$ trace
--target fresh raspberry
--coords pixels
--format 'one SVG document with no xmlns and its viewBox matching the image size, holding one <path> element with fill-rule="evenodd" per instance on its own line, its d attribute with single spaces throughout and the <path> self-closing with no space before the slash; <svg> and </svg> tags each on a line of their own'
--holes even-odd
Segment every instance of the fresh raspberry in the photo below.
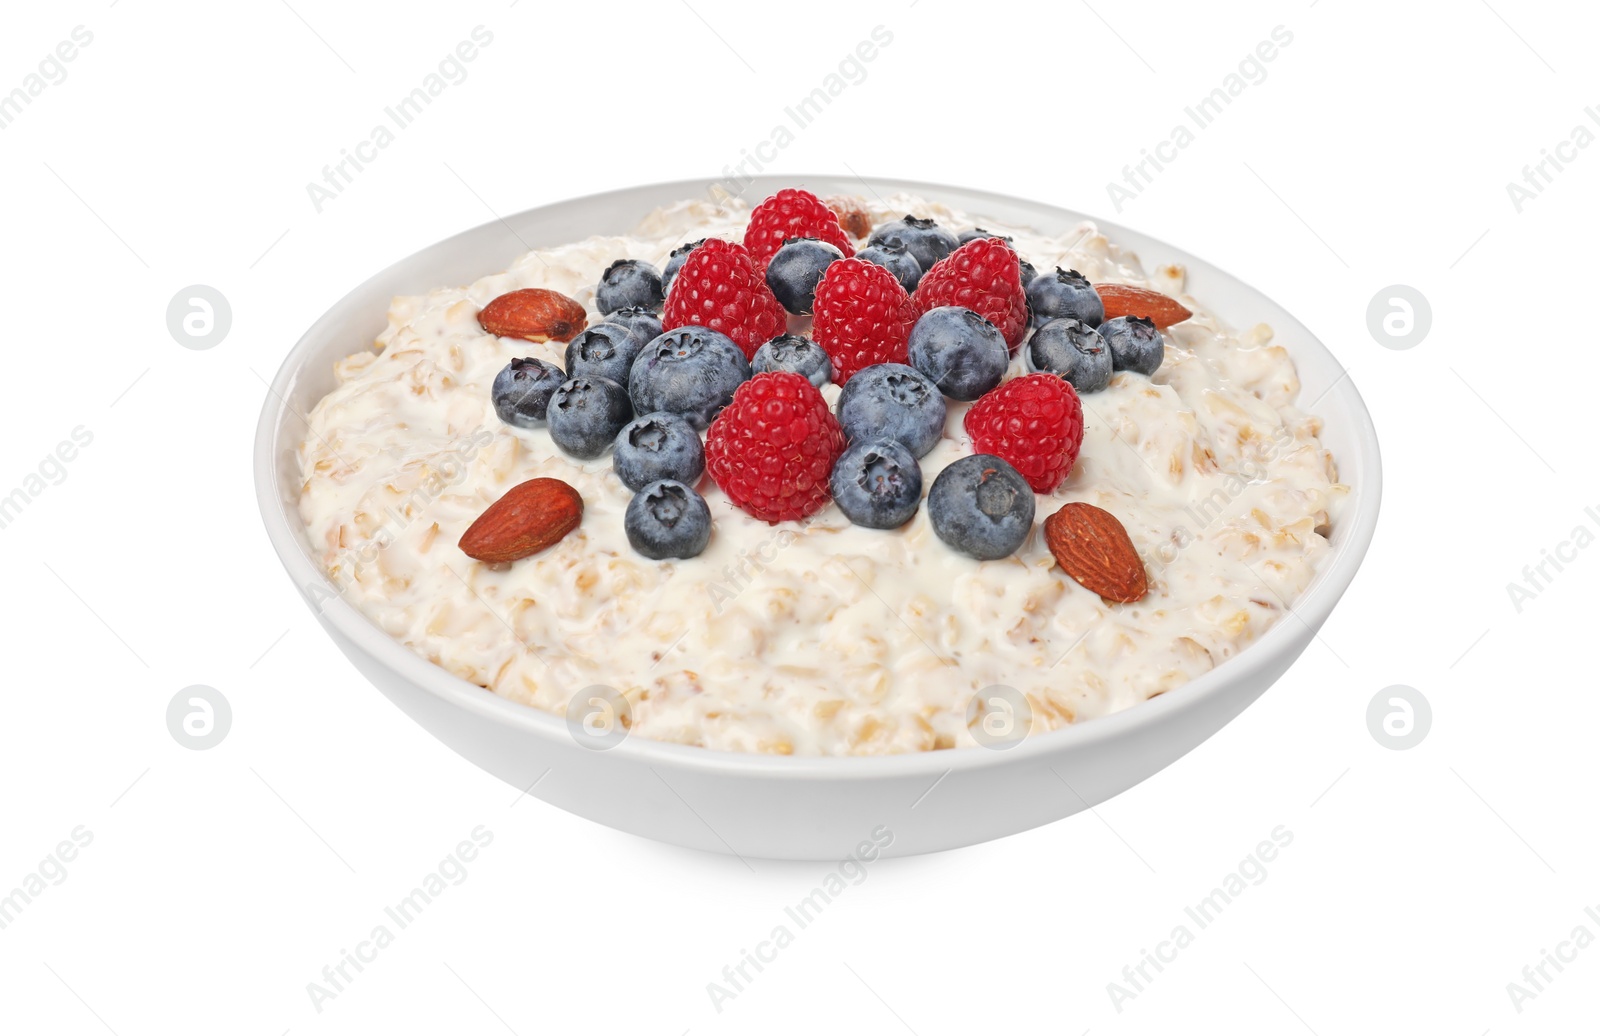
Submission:
<svg viewBox="0 0 1600 1036">
<path fill-rule="evenodd" d="M 963 425 L 973 441 L 974 452 L 997 455 L 1014 466 L 1037 493 L 1052 493 L 1071 471 L 1081 448 L 1084 426 L 1080 399 L 1071 385 L 1057 375 L 1041 372 L 1012 379 L 980 398 L 966 413 Z"/>
<path fill-rule="evenodd" d="M 812 193 L 798 189 L 784 189 L 761 203 L 752 212 L 743 242 L 763 274 L 770 259 L 788 238 L 814 237 L 835 245 L 847 257 L 854 255 L 854 249 L 836 214 Z"/>
<path fill-rule="evenodd" d="M 859 370 L 878 363 L 907 363 L 907 341 L 918 314 L 912 298 L 888 269 L 864 260 L 853 258 L 835 261 L 826 268 L 815 292 L 813 338 L 831 357 L 837 383 L 842 386 Z"/>
<path fill-rule="evenodd" d="M 738 344 L 748 360 L 762 344 L 787 331 L 787 316 L 743 245 L 710 238 L 692 250 L 671 283 L 662 317 L 662 331 L 690 325 L 704 326 L 723 333 Z"/>
<path fill-rule="evenodd" d="M 830 473 L 845 444 L 844 434 L 820 392 L 804 376 L 790 372 L 765 372 L 744 383 L 708 429 L 705 442 L 706 469 L 719 487 L 744 511 L 769 523 L 802 518 L 823 508 L 830 500 Z"/>
<path fill-rule="evenodd" d="M 1027 297 L 1020 280 L 1018 256 L 1003 238 L 975 238 L 956 249 L 926 272 L 919 283 L 914 296 L 919 314 L 941 306 L 957 306 L 975 311 L 999 328 L 1011 352 L 1015 353 L 1025 334 L 1028 322 Z"/>
</svg>

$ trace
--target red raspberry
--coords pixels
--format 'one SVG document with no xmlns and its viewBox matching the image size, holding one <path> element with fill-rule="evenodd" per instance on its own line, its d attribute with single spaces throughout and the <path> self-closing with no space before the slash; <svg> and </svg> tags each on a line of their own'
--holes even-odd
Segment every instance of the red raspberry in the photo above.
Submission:
<svg viewBox="0 0 1600 1036">
<path fill-rule="evenodd" d="M 1079 454 L 1084 428 L 1081 403 L 1074 388 L 1060 376 L 1041 372 L 1012 379 L 981 397 L 967 412 L 963 423 L 973 442 L 974 452 L 997 455 L 1014 466 L 1037 493 L 1052 493 L 1070 472 Z"/>
<path fill-rule="evenodd" d="M 743 245 L 710 238 L 693 249 L 672 282 L 661 318 L 663 331 L 689 325 L 709 327 L 734 339 L 749 360 L 761 345 L 787 331 L 787 316 Z"/>
<path fill-rule="evenodd" d="M 799 237 L 815 237 L 838 247 L 846 258 L 854 254 L 853 246 L 840 225 L 837 215 L 813 194 L 801 189 L 785 189 L 765 200 L 752 211 L 743 242 L 763 274 L 769 261 L 787 239 Z"/>
<path fill-rule="evenodd" d="M 1026 294 L 1020 279 L 1018 256 L 1004 239 L 990 237 L 972 240 L 956 249 L 926 272 L 917 287 L 914 297 L 920 314 L 941 306 L 956 306 L 973 310 L 986 318 L 1000 330 L 1011 351 L 1015 353 L 1026 332 L 1028 321 Z"/>
<path fill-rule="evenodd" d="M 827 266 L 815 292 L 813 338 L 831 356 L 836 384 L 843 385 L 859 370 L 878 363 L 907 363 L 907 339 L 918 315 L 914 302 L 892 273 L 885 268 L 858 258 L 837 260 Z"/>
<path fill-rule="evenodd" d="M 705 438 L 706 467 L 716 484 L 744 511 L 769 523 L 802 518 L 824 508 L 831 498 L 829 479 L 834 464 L 846 444 L 843 432 L 820 392 L 804 376 L 790 372 L 767 372 L 756 375 L 737 389 L 732 400 L 711 424 Z"/>
</svg>

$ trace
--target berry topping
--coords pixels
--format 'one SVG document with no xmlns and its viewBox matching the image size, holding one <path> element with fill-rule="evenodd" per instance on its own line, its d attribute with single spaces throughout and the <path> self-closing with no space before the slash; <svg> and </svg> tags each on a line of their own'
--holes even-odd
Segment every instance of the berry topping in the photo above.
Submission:
<svg viewBox="0 0 1600 1036">
<path fill-rule="evenodd" d="M 845 256 L 836 246 L 815 238 L 796 238 L 788 241 L 772 256 L 767 266 L 765 276 L 766 283 L 780 303 L 789 313 L 808 314 L 812 312 L 815 289 L 827 266 Z"/>
<path fill-rule="evenodd" d="M 601 456 L 633 415 L 626 388 L 616 382 L 600 376 L 586 375 L 570 378 L 559 387 L 550 399 L 547 416 L 551 438 L 563 451 L 577 458 L 587 460 Z"/>
<path fill-rule="evenodd" d="M 853 524 L 874 529 L 894 529 L 904 524 L 914 516 L 919 506 L 922 487 L 922 475 L 916 459 L 904 445 L 892 439 L 856 442 L 844 451 L 833 469 L 830 484 L 834 500 Z"/>
<path fill-rule="evenodd" d="M 1152 376 L 1160 367 L 1164 359 L 1164 339 L 1153 320 L 1135 316 L 1121 316 L 1105 321 L 1098 329 L 1110 351 L 1115 370 L 1128 370 Z"/>
<path fill-rule="evenodd" d="M 693 249 L 704 243 L 706 239 L 702 238 L 696 241 L 683 243 L 671 251 L 662 273 L 663 285 L 663 292 L 669 291 L 672 282 Z"/>
<path fill-rule="evenodd" d="M 901 442 L 916 458 L 925 455 L 939 441 L 944 429 L 947 405 L 937 386 L 923 374 L 905 364 L 879 364 L 865 369 L 841 391 L 837 406 L 839 420 L 848 440 L 861 441 L 889 438 Z"/>
<path fill-rule="evenodd" d="M 1011 555 L 1022 545 L 1031 530 L 1035 511 L 1035 496 L 1022 475 L 1003 458 L 985 453 L 959 459 L 943 469 L 932 484 L 927 501 L 930 522 L 936 535 L 953 549 L 980 560 L 994 560 Z"/>
<path fill-rule="evenodd" d="M 908 358 L 911 365 L 932 380 L 946 396 L 963 401 L 973 401 L 999 385 L 1010 359 L 1006 343 L 997 327 L 980 315 L 966 308 L 945 306 L 931 309 L 920 317 L 913 328 L 908 341 Z"/>
<path fill-rule="evenodd" d="M 854 254 L 854 247 L 843 229 L 835 212 L 809 191 L 798 189 L 784 189 L 757 205 L 752 211 L 743 242 L 759 269 L 763 269 L 788 239 L 806 237 L 815 238 L 837 247 L 845 258 Z"/>
<path fill-rule="evenodd" d="M 1099 295 L 1084 276 L 1076 271 L 1056 267 L 1053 273 L 1042 275 L 1024 282 L 1033 325 L 1037 327 L 1061 317 L 1071 317 L 1093 327 L 1098 326 L 1104 318 L 1104 306 Z"/>
<path fill-rule="evenodd" d="M 819 389 L 831 380 L 832 366 L 828 355 L 811 339 L 798 335 L 785 334 L 777 337 L 760 348 L 751 361 L 752 372 L 789 371 L 803 375 Z"/>
<path fill-rule="evenodd" d="M 930 219 L 921 219 L 908 214 L 902 219 L 880 225 L 872 233 L 868 241 L 869 246 L 883 244 L 895 245 L 910 253 L 925 272 L 957 248 L 959 243 L 956 236 Z"/>
<path fill-rule="evenodd" d="M 770 523 L 803 518 L 824 507 L 830 498 L 829 479 L 834 463 L 844 448 L 844 435 L 818 389 L 803 376 L 788 372 L 761 373 L 739 387 L 732 401 L 711 425 L 705 443 L 708 473 L 734 504 L 753 516 Z"/>
<path fill-rule="evenodd" d="M 1066 477 L 1078 457 L 1084 430 L 1081 402 L 1071 384 L 1052 373 L 1035 373 L 1011 380 L 980 399 L 966 414 L 965 427 L 977 452 L 997 455 L 1016 468 L 1037 493 L 1052 493 Z"/>
<path fill-rule="evenodd" d="M 652 264 L 640 260 L 624 259 L 612 263 L 603 273 L 596 290 L 595 303 L 600 312 L 608 315 L 619 309 L 637 307 L 652 311 L 658 310 L 665 299 L 661 274 Z"/>
<path fill-rule="evenodd" d="M 886 243 L 868 246 L 857 253 L 857 257 L 888 269 L 908 292 L 915 290 L 924 272 L 922 266 L 911 253 L 899 245 Z"/>
<path fill-rule="evenodd" d="M 861 369 L 879 363 L 904 363 L 907 338 L 918 313 L 909 294 L 887 269 L 858 258 L 839 260 L 828 267 L 816 290 L 813 335 L 832 360 L 835 380 L 842 386 Z"/>
<path fill-rule="evenodd" d="M 743 246 L 712 238 L 694 248 L 675 277 L 665 303 L 662 322 L 664 331 L 691 325 L 711 328 L 736 341 L 747 360 L 761 344 L 787 331 L 787 316 Z"/>
<path fill-rule="evenodd" d="M 546 418 L 549 401 L 566 377 L 560 367 L 543 360 L 532 358 L 515 359 L 496 376 L 491 388 L 491 401 L 497 415 L 504 423 L 523 428 L 531 428 L 542 424 Z"/>
<path fill-rule="evenodd" d="M 647 344 L 662 333 L 661 319 L 655 312 L 641 307 L 625 307 L 612 312 L 606 317 L 603 323 L 620 325 L 627 328 L 635 339 L 642 345 Z"/>
<path fill-rule="evenodd" d="M 1108 386 L 1113 370 L 1112 355 L 1100 333 L 1084 322 L 1068 317 L 1062 317 L 1048 322 L 1036 329 L 1029 340 L 1030 359 L 1035 370 L 1053 373 L 1067 380 L 1079 394 L 1098 392 Z"/>
<path fill-rule="evenodd" d="M 940 306 L 958 306 L 973 310 L 986 318 L 1000 330 L 1010 350 L 1014 352 L 1026 333 L 1028 316 L 1027 298 L 1021 284 L 1018 258 L 1008 243 L 998 238 L 980 238 L 961 246 L 923 275 L 914 297 L 920 312 L 924 312 Z"/>
<path fill-rule="evenodd" d="M 569 343 L 565 352 L 565 363 L 568 376 L 597 375 L 627 386 L 631 365 L 643 343 L 634 337 L 627 327 L 619 324 L 601 323 L 582 332 Z"/>
<path fill-rule="evenodd" d="M 664 411 L 680 415 L 697 429 L 704 429 L 733 397 L 736 388 L 750 377 L 750 367 L 741 348 L 723 334 L 704 327 L 690 326 L 662 333 L 640 351 L 631 368 L 628 387 L 635 413 L 647 414 Z"/>
<path fill-rule="evenodd" d="M 706 548 L 711 532 L 711 516 L 706 502 L 694 489 L 680 481 L 665 479 L 650 483 L 637 492 L 624 513 L 624 529 L 630 544 L 638 553 L 650 559 L 689 558 L 697 556 Z"/>
<path fill-rule="evenodd" d="M 652 482 L 669 479 L 693 486 L 704 472 L 705 458 L 700 437 L 693 427 L 680 416 L 665 412 L 656 412 L 636 418 L 624 427 L 615 438 L 612 461 L 614 472 L 629 489 L 639 491 Z"/>
</svg>

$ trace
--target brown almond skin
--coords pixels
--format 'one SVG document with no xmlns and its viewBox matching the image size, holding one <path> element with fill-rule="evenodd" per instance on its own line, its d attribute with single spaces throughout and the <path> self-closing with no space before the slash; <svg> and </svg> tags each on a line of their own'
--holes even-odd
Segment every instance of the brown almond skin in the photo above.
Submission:
<svg viewBox="0 0 1600 1036">
<path fill-rule="evenodd" d="M 480 311 L 478 319 L 482 329 L 491 334 L 537 342 L 553 341 L 567 342 L 585 329 L 587 322 L 585 308 L 574 300 L 557 292 L 540 288 L 527 288 L 506 293 L 494 299 Z"/>
<path fill-rule="evenodd" d="M 1162 293 L 1136 286 L 1116 284 L 1095 284 L 1095 289 L 1103 304 L 1105 312 L 1105 319 L 1127 316 L 1142 317 L 1150 320 L 1160 329 L 1190 318 L 1193 313 L 1177 301 Z"/>
<path fill-rule="evenodd" d="M 870 217 L 859 200 L 848 196 L 833 196 L 825 200 L 824 204 L 838 217 L 841 227 L 854 238 L 863 239 L 871 235 L 872 227 Z"/>
<path fill-rule="evenodd" d="M 581 495 L 572 487 L 560 479 L 541 477 L 517 484 L 494 503 L 468 528 L 459 541 L 459 548 L 472 559 L 489 563 L 506 563 L 530 556 L 557 543 L 580 524 L 584 506 Z"/>
<path fill-rule="evenodd" d="M 1109 512 L 1088 503 L 1067 503 L 1043 522 L 1045 539 L 1058 564 L 1067 575 L 1105 600 L 1120 603 L 1132 603 L 1144 598 L 1148 589 L 1144 565 L 1121 522 Z"/>
</svg>

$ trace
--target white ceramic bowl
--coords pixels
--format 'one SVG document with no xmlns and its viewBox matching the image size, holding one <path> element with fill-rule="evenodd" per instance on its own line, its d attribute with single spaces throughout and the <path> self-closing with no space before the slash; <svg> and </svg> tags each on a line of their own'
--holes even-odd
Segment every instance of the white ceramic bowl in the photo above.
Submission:
<svg viewBox="0 0 1600 1036">
<path fill-rule="evenodd" d="M 706 192 L 706 183 L 688 181 L 631 188 L 538 207 L 470 230 L 418 252 L 368 279 L 328 310 L 292 349 L 274 380 L 259 421 L 253 460 L 259 504 L 271 543 L 327 632 L 363 674 L 406 713 L 466 759 L 510 783 L 549 803 L 609 826 L 671 843 L 744 857 L 838 860 L 882 826 L 894 833 L 886 855 L 911 855 L 973 844 L 1059 820 L 1122 792 L 1181 757 L 1222 727 L 1267 689 L 1305 649 L 1353 578 L 1373 536 L 1380 503 L 1380 451 L 1369 413 L 1339 361 L 1294 317 L 1260 293 L 1209 264 L 1150 237 L 1098 220 L 1111 240 L 1136 252 L 1148 269 L 1172 261 L 1186 265 L 1190 292 L 1235 327 L 1269 322 L 1294 356 L 1311 409 L 1326 420 L 1323 437 L 1352 493 L 1341 520 L 1332 530 L 1332 552 L 1293 610 L 1247 649 L 1184 686 L 1120 713 L 1024 740 L 1004 751 L 975 748 L 872 758 L 789 758 L 718 752 L 630 737 L 604 752 L 579 745 L 562 717 L 518 704 L 457 678 L 401 646 L 336 594 L 315 563 L 296 504 L 300 483 L 295 451 L 305 431 L 304 415 L 333 387 L 333 361 L 367 347 L 384 327 L 390 298 L 473 281 L 507 266 L 529 246 L 542 247 L 604 234 L 624 234 L 655 207 Z M 1079 213 L 980 191 L 919 182 L 872 181 L 880 194 L 905 190 L 961 208 L 976 217 L 1060 233 L 1085 217 Z M 821 195 L 861 192 L 862 182 L 850 177 L 757 178 L 742 195 L 754 200 L 799 183 Z"/>
</svg>

